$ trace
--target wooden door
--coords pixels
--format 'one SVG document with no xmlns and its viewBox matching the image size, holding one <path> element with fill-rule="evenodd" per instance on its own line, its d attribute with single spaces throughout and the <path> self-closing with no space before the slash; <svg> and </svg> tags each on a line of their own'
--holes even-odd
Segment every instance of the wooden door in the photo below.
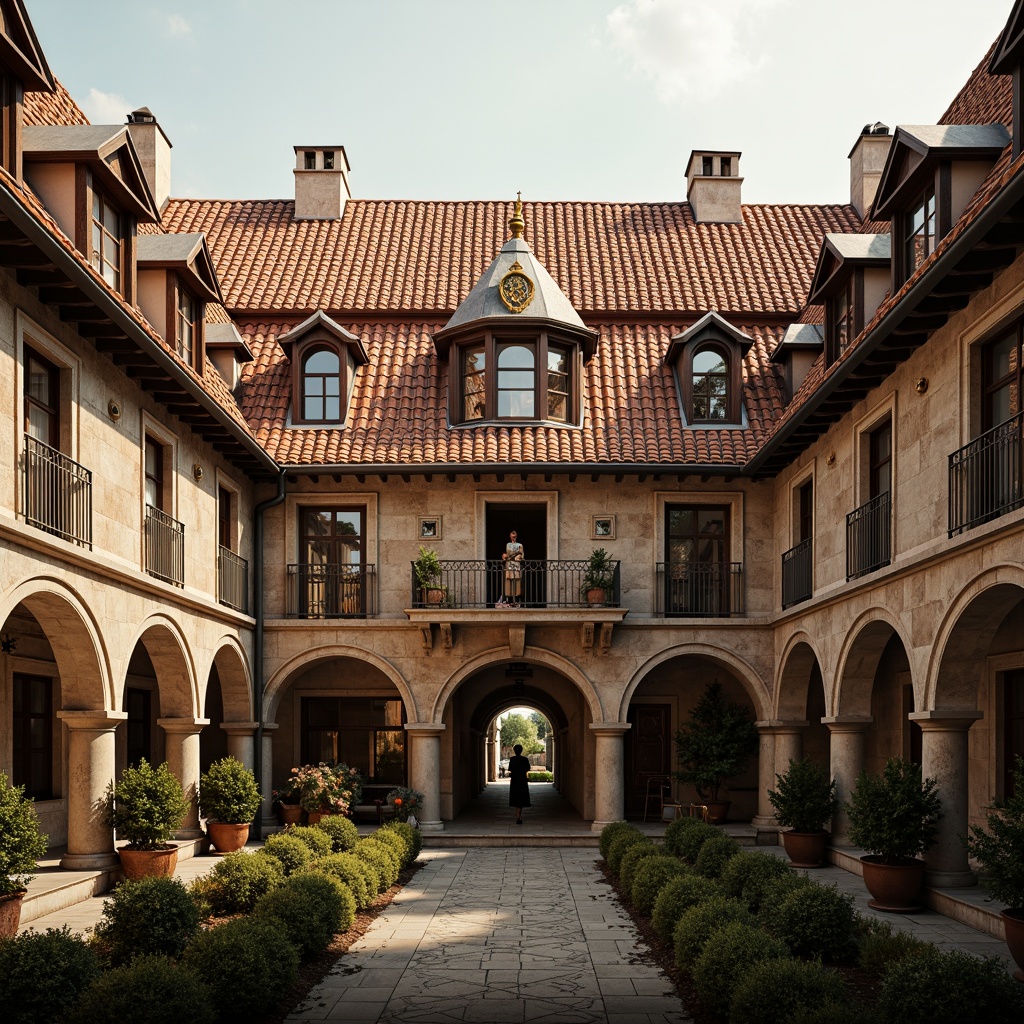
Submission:
<svg viewBox="0 0 1024 1024">
<path fill-rule="evenodd" d="M 627 719 L 633 727 L 626 733 L 626 777 L 625 808 L 627 817 L 642 818 L 649 779 L 670 776 L 672 770 L 671 751 L 671 707 L 666 704 L 631 704 Z"/>
</svg>

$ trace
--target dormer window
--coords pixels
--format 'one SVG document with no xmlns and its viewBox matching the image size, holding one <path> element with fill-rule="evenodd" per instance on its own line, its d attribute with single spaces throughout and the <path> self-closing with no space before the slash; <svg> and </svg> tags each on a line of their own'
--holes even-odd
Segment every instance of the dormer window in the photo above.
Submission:
<svg viewBox="0 0 1024 1024">
<path fill-rule="evenodd" d="M 855 283 L 854 276 L 852 275 L 834 296 L 827 300 L 829 345 L 833 361 L 845 352 L 853 338 L 857 335 L 855 311 L 854 287 Z"/>
<path fill-rule="evenodd" d="M 915 271 L 935 248 L 938 226 L 934 184 L 929 184 L 917 202 L 905 216 L 904 245 L 904 263 L 908 276 Z"/>
<path fill-rule="evenodd" d="M 697 350 L 692 358 L 691 397 L 693 422 L 725 422 L 730 419 L 729 412 L 731 407 L 729 355 L 716 345 L 707 345 Z"/>
<path fill-rule="evenodd" d="M 337 349 L 314 342 L 305 348 L 300 357 L 300 404 L 303 420 L 308 423 L 323 422 L 337 423 L 341 419 L 342 361 Z"/>
<path fill-rule="evenodd" d="M 108 284 L 117 291 L 121 290 L 123 260 L 123 232 L 120 214 L 99 191 L 94 190 L 92 194 L 92 226 L 90 259 L 93 266 Z"/>
<path fill-rule="evenodd" d="M 176 292 L 176 349 L 179 357 L 190 365 L 193 365 L 194 356 L 199 328 L 198 323 L 198 311 L 199 304 L 179 283 Z"/>
</svg>

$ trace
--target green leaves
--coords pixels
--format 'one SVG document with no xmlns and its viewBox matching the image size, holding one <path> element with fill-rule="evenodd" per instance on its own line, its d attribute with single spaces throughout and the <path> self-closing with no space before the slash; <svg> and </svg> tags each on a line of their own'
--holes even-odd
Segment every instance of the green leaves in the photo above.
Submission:
<svg viewBox="0 0 1024 1024">
<path fill-rule="evenodd" d="M 261 797 L 253 773 L 234 757 L 226 757 L 213 763 L 207 772 L 201 775 L 199 787 L 199 805 L 203 816 L 213 821 L 235 824 L 250 823 L 261 805 Z"/>
<path fill-rule="evenodd" d="M 14 787 L 9 784 L 7 775 L 0 770 L 0 896 L 20 891 L 32 876 L 38 859 L 46 853 L 47 837 L 40 832 L 39 825 L 31 800 L 24 797 L 24 787 Z"/>
<path fill-rule="evenodd" d="M 790 760 L 786 774 L 776 776 L 777 791 L 769 790 L 768 794 L 780 824 L 797 832 L 806 833 L 820 831 L 839 808 L 839 801 L 835 794 L 836 783 L 830 780 L 826 767 L 804 758 L 798 761 Z"/>
<path fill-rule="evenodd" d="M 117 784 L 111 787 L 111 802 L 106 823 L 114 829 L 119 838 L 126 838 L 135 849 L 156 849 L 167 843 L 184 820 L 189 808 L 189 802 L 185 797 L 180 783 L 170 770 L 166 762 L 155 768 L 142 758 L 138 766 L 126 768 Z"/>
<path fill-rule="evenodd" d="M 1014 795 L 1010 798 L 998 798 L 993 801 L 993 811 L 987 815 L 987 830 L 971 825 L 970 835 L 966 840 L 969 853 L 978 860 L 984 870 L 983 883 L 991 898 L 1007 904 L 1009 909 L 1024 910 L 1024 758 L 1017 756 L 1013 773 Z"/>
</svg>

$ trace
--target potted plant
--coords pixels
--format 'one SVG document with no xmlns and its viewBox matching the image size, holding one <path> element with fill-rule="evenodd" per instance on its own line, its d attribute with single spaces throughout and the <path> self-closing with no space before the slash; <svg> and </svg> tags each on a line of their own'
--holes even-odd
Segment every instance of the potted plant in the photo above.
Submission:
<svg viewBox="0 0 1024 1024">
<path fill-rule="evenodd" d="M 914 909 L 923 882 L 925 863 L 918 857 L 934 843 L 937 830 L 936 824 L 942 813 L 934 779 L 922 780 L 921 765 L 895 757 L 889 759 L 880 775 L 872 775 L 862 771 L 846 808 L 850 821 L 850 838 L 854 844 L 868 851 L 861 859 L 865 884 L 872 896 L 869 904 L 877 909 L 900 912 Z"/>
<path fill-rule="evenodd" d="M 30 799 L 24 797 L 24 787 L 11 786 L 5 773 L 0 770 L 0 939 L 13 937 L 17 931 L 27 883 L 33 875 L 37 860 L 45 854 L 47 847 L 47 837 L 39 831 L 39 823 Z"/>
<path fill-rule="evenodd" d="M 408 821 L 411 816 L 415 817 L 416 813 L 422 807 L 423 796 L 420 792 L 408 787 L 396 787 L 387 794 L 387 802 L 394 810 L 395 818 L 400 821 Z"/>
<path fill-rule="evenodd" d="M 604 548 L 599 548 L 592 551 L 582 578 L 581 592 L 590 606 L 604 606 L 610 598 L 610 592 L 614 582 L 614 568 L 613 561 Z"/>
<path fill-rule="evenodd" d="M 738 774 L 758 749 L 759 737 L 752 715 L 745 706 L 727 700 L 720 682 L 716 680 L 708 684 L 703 695 L 690 713 L 690 721 L 676 732 L 675 741 L 679 769 L 672 774 L 683 784 L 693 786 L 708 809 L 708 821 L 719 824 L 726 819 L 730 801 L 720 800 L 720 789 L 725 779 Z"/>
<path fill-rule="evenodd" d="M 110 786 L 107 819 L 107 824 L 115 830 L 116 838 L 129 840 L 118 851 L 123 873 L 128 880 L 157 875 L 173 875 L 177 860 L 177 846 L 169 841 L 184 821 L 190 805 L 177 778 L 172 774 L 166 762 L 155 768 L 143 758 L 136 767 L 129 767 L 124 770 L 118 782 Z"/>
<path fill-rule="evenodd" d="M 213 763 L 208 770 L 200 776 L 198 800 L 201 814 L 207 818 L 207 829 L 211 842 L 219 853 L 229 853 L 243 848 L 248 839 L 250 824 L 261 803 L 261 797 L 253 772 L 236 759 L 229 756 Z"/>
<path fill-rule="evenodd" d="M 777 791 L 769 790 L 768 796 L 776 812 L 777 821 L 788 830 L 782 833 L 783 844 L 790 861 L 797 867 L 818 867 L 823 863 L 829 834 L 825 829 L 825 825 L 839 809 L 835 780 L 830 780 L 826 767 L 805 758 L 796 761 L 790 760 L 785 774 L 776 775 Z"/>
<path fill-rule="evenodd" d="M 447 589 L 441 584 L 442 570 L 437 551 L 420 546 L 418 558 L 413 563 L 414 571 L 421 595 L 422 602 L 426 604 L 437 605 L 442 603 Z"/>
<path fill-rule="evenodd" d="M 990 900 L 997 900 L 1008 905 L 1002 912 L 1006 944 L 1019 969 L 1014 973 L 1018 981 L 1024 981 L 1024 758 L 1017 756 L 1013 772 L 1013 797 L 996 798 L 986 819 L 986 829 L 973 825 L 966 840 L 969 854 L 976 859 L 983 869 L 983 882 Z"/>
<path fill-rule="evenodd" d="M 317 765 L 305 765 L 292 771 L 290 782 L 300 794 L 300 806 L 306 812 L 310 825 L 320 820 L 321 816 L 335 814 L 349 815 L 352 807 L 358 804 L 361 796 L 361 780 L 357 769 L 343 764 L 329 765 L 322 761 Z"/>
<path fill-rule="evenodd" d="M 300 802 L 300 792 L 294 783 L 294 779 L 292 776 L 281 788 L 272 790 L 272 805 L 276 807 L 279 820 L 282 825 L 297 824 L 301 821 L 303 811 Z"/>
</svg>

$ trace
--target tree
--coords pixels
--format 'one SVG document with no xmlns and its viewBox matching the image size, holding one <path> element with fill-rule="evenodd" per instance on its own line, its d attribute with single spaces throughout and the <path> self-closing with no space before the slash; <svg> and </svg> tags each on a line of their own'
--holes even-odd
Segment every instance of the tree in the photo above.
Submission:
<svg viewBox="0 0 1024 1024">
<path fill-rule="evenodd" d="M 501 727 L 501 744 L 503 748 L 513 747 L 517 744 L 522 744 L 524 755 L 539 752 L 545 748 L 537 740 L 537 726 L 533 721 L 518 713 L 512 712 L 503 719 Z"/>
<path fill-rule="evenodd" d="M 538 711 L 533 711 L 530 716 L 530 720 L 536 725 L 537 731 L 537 738 L 539 742 L 544 742 L 547 734 L 550 730 L 550 726 L 548 721 L 544 715 Z"/>
</svg>

